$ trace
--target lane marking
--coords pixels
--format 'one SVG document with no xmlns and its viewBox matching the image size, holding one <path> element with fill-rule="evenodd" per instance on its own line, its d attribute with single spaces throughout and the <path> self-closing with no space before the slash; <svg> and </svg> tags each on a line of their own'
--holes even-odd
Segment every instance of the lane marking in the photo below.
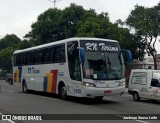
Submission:
<svg viewBox="0 0 160 123">
<path fill-rule="evenodd" d="M 43 96 L 45 97 L 41 97 L 44 98 L 56 101 L 61 101 L 61 99 L 56 99 L 51 97 L 47 97 Z"/>
<path fill-rule="evenodd" d="M 109 99 L 109 100 L 113 98 L 104 97 L 104 99 Z"/>
<path fill-rule="evenodd" d="M 8 122 L 12 123 L 16 123 L 15 122 L 9 119 Z"/>
</svg>

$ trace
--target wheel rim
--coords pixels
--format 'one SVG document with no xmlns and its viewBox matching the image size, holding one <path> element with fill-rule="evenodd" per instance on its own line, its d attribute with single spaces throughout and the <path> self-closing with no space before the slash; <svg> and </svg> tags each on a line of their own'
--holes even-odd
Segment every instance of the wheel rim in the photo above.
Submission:
<svg viewBox="0 0 160 123">
<path fill-rule="evenodd" d="M 65 86 L 62 86 L 61 88 L 61 92 L 60 90 L 61 94 L 60 92 L 61 98 L 65 100 L 67 97 L 67 91 Z"/>
<path fill-rule="evenodd" d="M 67 92 L 66 93 L 66 89 L 64 85 L 61 90 L 61 95 L 64 96 L 65 96 Z"/>
<path fill-rule="evenodd" d="M 138 100 L 138 94 L 136 93 L 133 95 L 134 99 L 134 100 Z"/>
<path fill-rule="evenodd" d="M 27 88 L 25 82 L 23 85 L 23 92 L 27 92 Z"/>
</svg>

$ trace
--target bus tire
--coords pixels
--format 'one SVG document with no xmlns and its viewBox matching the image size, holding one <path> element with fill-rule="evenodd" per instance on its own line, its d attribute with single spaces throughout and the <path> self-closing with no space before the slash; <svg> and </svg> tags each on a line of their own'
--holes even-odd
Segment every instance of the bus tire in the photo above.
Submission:
<svg viewBox="0 0 160 123">
<path fill-rule="evenodd" d="M 22 91 L 23 93 L 27 93 L 28 92 L 27 85 L 25 81 L 23 81 L 22 86 Z"/>
<path fill-rule="evenodd" d="M 134 92 L 133 95 L 133 100 L 136 101 L 140 101 L 140 98 L 138 93 L 136 92 Z"/>
<path fill-rule="evenodd" d="M 60 87 L 59 93 L 61 98 L 61 99 L 66 100 L 67 98 L 67 90 L 65 85 L 63 83 Z"/>
</svg>

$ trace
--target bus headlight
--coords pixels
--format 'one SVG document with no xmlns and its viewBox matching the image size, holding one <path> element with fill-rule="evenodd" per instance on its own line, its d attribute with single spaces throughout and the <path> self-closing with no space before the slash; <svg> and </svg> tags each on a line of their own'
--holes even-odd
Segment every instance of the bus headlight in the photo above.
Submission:
<svg viewBox="0 0 160 123">
<path fill-rule="evenodd" d="M 83 82 L 83 85 L 90 87 L 95 87 L 97 86 L 93 83 Z"/>
<path fill-rule="evenodd" d="M 120 81 L 119 86 L 125 86 L 125 82 L 121 82 Z"/>
</svg>

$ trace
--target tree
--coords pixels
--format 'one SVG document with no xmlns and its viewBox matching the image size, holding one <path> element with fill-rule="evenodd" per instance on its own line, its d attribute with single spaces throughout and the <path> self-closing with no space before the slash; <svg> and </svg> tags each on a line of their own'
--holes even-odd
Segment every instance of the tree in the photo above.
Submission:
<svg viewBox="0 0 160 123">
<path fill-rule="evenodd" d="M 27 40 L 23 40 L 18 43 L 16 48 L 14 49 L 24 49 L 28 48 L 32 46 L 32 42 L 31 42 Z"/>
<path fill-rule="evenodd" d="M 155 44 L 159 35 L 160 35 L 160 12 L 159 14 L 160 6 L 160 2 L 158 5 L 151 8 L 144 8 L 146 7 L 136 5 L 134 11 L 133 9 L 127 19 L 126 23 L 133 29 L 134 29 L 136 37 L 138 37 L 137 39 L 138 41 L 136 42 L 140 42 L 143 48 L 143 53 L 144 51 L 144 50 L 153 57 L 154 63 L 154 68 L 157 69 L 156 58 L 157 53 L 155 48 Z"/>
<path fill-rule="evenodd" d="M 18 48 L 20 41 L 21 43 L 21 39 L 17 37 L 17 36 L 13 34 L 9 35 L 7 34 L 4 38 L 0 39 L 0 67 L 2 70 L 6 70 L 7 72 L 11 72 L 12 68 L 12 63 L 11 59 L 14 51 L 17 49 L 19 49 L 19 46 Z"/>
<path fill-rule="evenodd" d="M 0 50 L 0 68 L 3 70 L 5 70 L 10 73 L 11 71 L 12 73 L 12 58 L 11 60 L 12 56 L 13 52 L 14 52 L 14 48 L 9 47 L 7 48 Z"/>
<path fill-rule="evenodd" d="M 13 34 L 9 35 L 7 34 L 4 38 L 0 39 L 0 50 L 2 50 L 3 49 L 11 46 L 12 47 L 16 47 L 16 46 L 21 40 L 21 39 L 17 37 L 17 36 Z"/>
<path fill-rule="evenodd" d="M 53 42 L 59 39 L 63 39 L 63 34 L 61 34 L 61 28 L 60 23 L 61 25 L 61 19 L 62 11 L 57 9 L 50 9 L 52 8 L 49 9 L 43 13 L 38 16 L 37 22 L 33 23 L 31 27 L 32 27 L 32 31 L 27 34 L 27 36 L 29 35 L 31 39 L 33 45 L 38 45 L 46 43 Z"/>
<path fill-rule="evenodd" d="M 53 9 L 51 8 L 46 11 L 38 16 L 37 22 L 33 23 L 31 27 L 32 27 L 31 33 L 30 31 L 28 35 L 27 33 L 26 36 L 28 36 L 32 39 L 30 39 L 34 45 L 38 45 L 46 43 L 52 42 L 63 39 L 71 37 L 75 37 L 77 33 L 77 27 L 78 23 L 83 17 L 83 15 L 85 11 L 83 8 L 83 7 L 75 5 L 76 4 L 71 4 L 71 6 L 67 8 L 66 7 L 63 11 L 55 8 L 56 9 Z"/>
<path fill-rule="evenodd" d="M 62 13 L 62 21 L 61 25 L 62 33 L 64 34 L 64 38 L 67 38 L 76 37 L 78 32 L 78 28 L 79 22 L 83 21 L 85 13 L 88 10 L 85 10 L 82 6 L 78 6 L 74 4 L 71 4 L 70 7 L 65 8 Z"/>
<path fill-rule="evenodd" d="M 102 13 L 98 15 L 97 15 L 93 9 L 90 10 L 85 12 L 85 14 L 83 20 L 79 22 L 78 29 L 78 34 L 76 34 L 80 37 L 92 37 L 103 38 L 107 38 L 108 36 L 108 34 L 109 30 L 108 32 L 109 26 L 112 24 L 109 22 L 108 13 Z"/>
<path fill-rule="evenodd" d="M 131 48 L 134 53 L 134 49 L 132 48 L 133 40 L 133 36 L 134 35 L 130 34 L 129 29 L 120 27 L 116 23 L 114 24 L 110 22 L 107 12 L 103 12 L 99 14 L 96 13 L 94 9 L 86 10 L 81 6 L 78 6 L 74 4 L 71 4 L 70 7 L 65 8 L 64 10 L 60 10 L 56 8 L 55 9 L 51 9 L 51 8 L 46 11 L 38 16 L 38 18 L 36 22 L 31 25 L 32 29 L 25 37 L 29 38 L 32 43 L 33 46 L 56 41 L 63 39 L 74 37 L 93 37 L 111 39 L 118 40 L 123 49 L 124 48 L 129 49 Z"/>
</svg>

